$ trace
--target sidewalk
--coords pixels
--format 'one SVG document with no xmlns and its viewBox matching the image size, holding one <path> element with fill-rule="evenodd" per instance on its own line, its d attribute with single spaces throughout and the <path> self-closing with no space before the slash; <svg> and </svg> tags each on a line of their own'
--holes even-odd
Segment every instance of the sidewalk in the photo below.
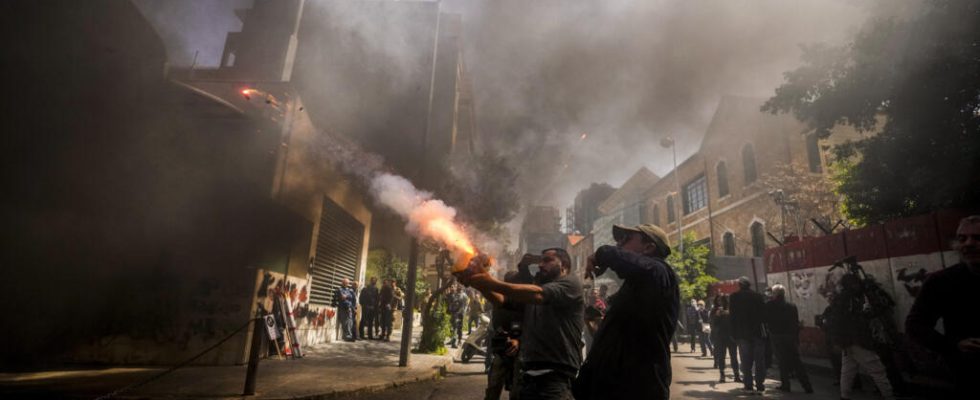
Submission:
<svg viewBox="0 0 980 400">
<path fill-rule="evenodd" d="M 187 367 L 123 395 L 119 398 L 179 398 L 322 399 L 337 398 L 357 392 L 374 391 L 413 382 L 437 378 L 452 362 L 451 356 L 412 354 L 409 368 L 398 367 L 399 342 L 358 341 L 354 343 L 338 342 L 320 345 L 306 349 L 306 357 L 294 360 L 265 359 L 259 363 L 255 396 L 242 397 L 246 366 Z M 0 374 L 0 398 L 94 398 L 154 375 L 165 368 L 111 368 L 12 374 Z M 400 332 L 396 330 L 392 337 L 400 337 Z"/>
</svg>

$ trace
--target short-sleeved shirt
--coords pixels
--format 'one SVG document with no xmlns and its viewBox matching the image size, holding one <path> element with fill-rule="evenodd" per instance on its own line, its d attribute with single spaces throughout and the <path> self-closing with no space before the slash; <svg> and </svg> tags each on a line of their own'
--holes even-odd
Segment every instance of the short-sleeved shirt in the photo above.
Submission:
<svg viewBox="0 0 980 400">
<path fill-rule="evenodd" d="M 544 300 L 542 304 L 534 304 L 525 306 L 521 348 L 520 353 L 521 361 L 526 365 L 539 365 L 560 367 L 562 371 L 574 374 L 582 364 L 582 334 L 584 327 L 584 300 L 582 282 L 577 276 L 565 275 L 542 285 Z"/>
</svg>

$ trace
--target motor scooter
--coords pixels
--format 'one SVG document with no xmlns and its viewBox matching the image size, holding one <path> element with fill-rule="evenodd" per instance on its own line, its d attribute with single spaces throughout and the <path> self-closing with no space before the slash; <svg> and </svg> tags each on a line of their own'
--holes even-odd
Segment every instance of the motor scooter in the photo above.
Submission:
<svg viewBox="0 0 980 400">
<path fill-rule="evenodd" d="M 488 335 L 490 323 L 490 319 L 485 315 L 480 315 L 480 324 L 474 332 L 468 336 L 464 342 L 460 358 L 463 363 L 468 363 L 472 358 L 475 355 L 487 356 L 486 350 L 488 342 Z"/>
</svg>

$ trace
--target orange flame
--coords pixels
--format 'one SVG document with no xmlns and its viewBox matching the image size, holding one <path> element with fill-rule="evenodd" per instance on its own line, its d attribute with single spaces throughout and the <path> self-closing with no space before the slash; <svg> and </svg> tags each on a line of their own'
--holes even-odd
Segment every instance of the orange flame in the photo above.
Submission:
<svg viewBox="0 0 980 400">
<path fill-rule="evenodd" d="M 423 221 L 422 232 L 444 243 L 449 247 L 467 254 L 471 256 L 475 254 L 476 250 L 461 229 L 450 221 L 442 218 L 435 218 L 428 221 Z"/>
</svg>

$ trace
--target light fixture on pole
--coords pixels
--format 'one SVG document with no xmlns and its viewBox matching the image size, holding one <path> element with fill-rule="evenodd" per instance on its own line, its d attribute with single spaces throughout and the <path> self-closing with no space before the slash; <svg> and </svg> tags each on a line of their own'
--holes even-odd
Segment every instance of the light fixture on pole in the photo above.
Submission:
<svg viewBox="0 0 980 400">
<path fill-rule="evenodd" d="M 675 221 L 677 225 L 678 243 L 678 248 L 682 256 L 683 254 L 684 248 L 682 232 L 682 223 L 681 219 L 682 215 L 678 207 L 683 200 L 681 194 L 681 190 L 677 168 L 677 162 L 675 140 L 669 135 L 660 140 L 660 145 L 665 148 L 671 148 L 673 155 L 673 171 L 677 193 L 680 201 L 675 201 L 675 209 L 674 211 L 676 216 Z"/>
</svg>

